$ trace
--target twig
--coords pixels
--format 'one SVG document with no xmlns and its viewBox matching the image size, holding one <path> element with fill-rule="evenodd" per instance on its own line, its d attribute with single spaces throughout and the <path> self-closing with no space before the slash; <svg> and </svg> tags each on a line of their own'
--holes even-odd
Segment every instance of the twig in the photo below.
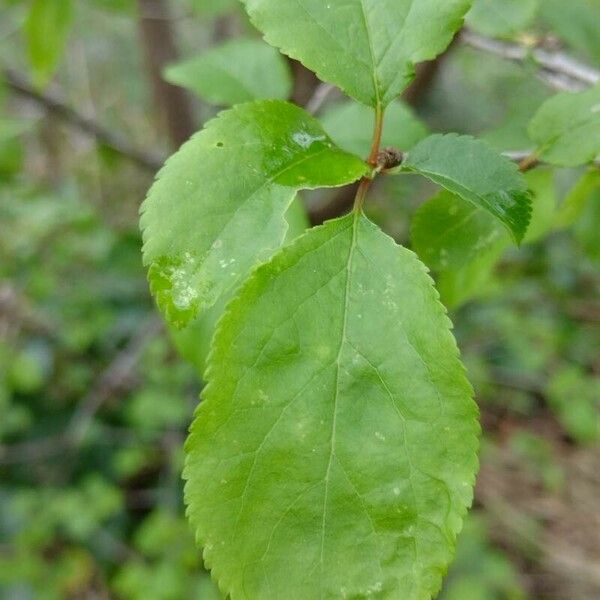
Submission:
<svg viewBox="0 0 600 600">
<path fill-rule="evenodd" d="M 83 132 L 96 138 L 99 142 L 132 161 L 146 170 L 153 173 L 159 169 L 163 161 L 162 157 L 143 150 L 133 145 L 120 135 L 108 129 L 91 118 L 79 112 L 70 106 L 61 96 L 54 92 L 39 92 L 23 77 L 12 69 L 4 69 L 2 73 L 9 87 L 15 92 L 33 101 L 55 115 L 62 120 Z"/>
<path fill-rule="evenodd" d="M 315 90 L 312 96 L 307 103 L 305 107 L 308 113 L 314 114 L 318 113 L 331 94 L 335 91 L 336 87 L 330 84 L 322 83 Z"/>
<path fill-rule="evenodd" d="M 170 18 L 170 4 L 165 0 L 138 0 L 140 36 L 145 57 L 149 79 L 152 86 L 155 106 L 164 125 L 172 147 L 177 148 L 187 140 L 194 132 L 196 128 L 192 107 L 187 91 L 180 87 L 171 84 L 163 78 L 162 71 L 167 65 L 176 61 L 178 57 L 178 53 L 173 25 Z M 161 15 L 159 19 L 147 15 Z"/>
<path fill-rule="evenodd" d="M 555 52 L 514 43 L 505 42 L 485 37 L 465 29 L 461 34 L 461 40 L 466 44 L 472 47 L 518 63 L 523 63 L 530 59 L 542 69 L 541 75 L 555 87 L 572 91 L 578 91 L 600 82 L 600 71 L 573 58 L 562 52 Z"/>
</svg>

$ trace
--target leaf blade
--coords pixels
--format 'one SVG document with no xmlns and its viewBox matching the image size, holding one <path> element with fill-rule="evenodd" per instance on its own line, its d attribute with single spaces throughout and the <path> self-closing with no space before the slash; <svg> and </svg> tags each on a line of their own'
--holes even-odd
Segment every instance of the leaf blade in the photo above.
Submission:
<svg viewBox="0 0 600 600">
<path fill-rule="evenodd" d="M 226 106 L 261 99 L 287 99 L 291 93 L 292 83 L 289 68 L 280 53 L 259 40 L 247 39 L 235 39 L 210 49 L 197 57 L 181 61 L 166 68 L 165 77 L 169 82 L 189 89 L 205 100 L 213 104 Z"/>
<path fill-rule="evenodd" d="M 228 308 L 220 324 L 207 373 L 208 384 L 188 441 L 185 473 L 188 514 L 205 548 L 205 559 L 224 590 L 235 599 L 321 598 L 358 597 L 377 594 L 420 600 L 436 592 L 471 495 L 476 466 L 477 412 L 450 332 L 448 320 L 422 264 L 360 215 L 351 215 L 312 230 L 257 269 Z"/>
<path fill-rule="evenodd" d="M 32 68 L 34 81 L 37 86 L 41 88 L 45 87 L 54 73 L 57 67 L 67 43 L 68 37 L 73 19 L 73 0 L 34 0 L 29 12 L 25 26 L 27 39 L 29 60 Z"/>
<path fill-rule="evenodd" d="M 284 215 L 298 190 L 341 185 L 354 181 L 367 173 L 369 168 L 359 159 L 338 149 L 328 138 L 318 122 L 301 109 L 283 101 L 259 101 L 238 106 L 219 115 L 169 159 L 159 174 L 142 207 L 141 224 L 144 241 L 144 264 L 148 266 L 151 287 L 160 307 L 173 324 L 182 327 L 208 307 L 212 306 L 223 293 L 234 287 L 256 262 L 267 257 L 282 244 L 287 228 Z"/>
<path fill-rule="evenodd" d="M 531 216 L 531 201 L 525 180 L 513 163 L 495 152 L 485 143 L 468 136 L 453 134 L 442 135 L 436 134 L 422 141 L 408 153 L 400 170 L 420 174 L 475 205 L 484 209 L 501 221 L 518 243 L 524 238 Z"/>
<path fill-rule="evenodd" d="M 264 34 L 266 40 L 317 73 L 320 78 L 333 83 L 364 105 L 385 107 L 408 85 L 414 76 L 414 67 L 418 62 L 433 59 L 447 47 L 471 4 L 471 0 L 449 0 L 441 4 L 434 0 L 339 0 L 325 3 L 318 0 L 242 0 L 253 23 Z"/>
<path fill-rule="evenodd" d="M 578 93 L 565 92 L 555 95 L 542 105 L 529 124 L 528 132 L 531 138 L 538 146 L 541 158 L 545 161 L 558 166 L 573 167 L 593 161 L 600 153 L 600 83 L 588 90 Z"/>
</svg>

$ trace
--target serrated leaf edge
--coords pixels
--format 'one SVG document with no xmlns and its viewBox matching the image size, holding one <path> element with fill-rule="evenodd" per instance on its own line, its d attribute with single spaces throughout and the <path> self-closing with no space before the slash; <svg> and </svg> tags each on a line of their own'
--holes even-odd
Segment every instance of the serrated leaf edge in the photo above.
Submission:
<svg viewBox="0 0 600 600">
<path fill-rule="evenodd" d="M 282 248 L 266 261 L 255 266 L 227 305 L 217 324 L 207 360 L 204 376 L 205 386 L 200 395 L 201 400 L 195 410 L 184 447 L 186 455 L 182 476 L 184 487 L 185 516 L 192 527 L 197 546 L 202 547 L 203 562 L 222 593 L 231 600 L 244 600 L 244 593 L 233 584 L 229 575 L 221 571 L 212 559 L 212 551 L 205 546 L 203 528 L 193 515 L 191 506 L 188 501 L 190 484 L 189 455 L 194 439 L 194 428 L 196 421 L 200 419 L 206 405 L 206 398 L 215 382 L 211 381 L 212 372 L 216 367 L 213 363 L 215 355 L 219 352 L 218 343 L 220 332 L 226 325 L 231 314 L 235 312 L 238 306 L 243 306 L 246 294 L 251 290 L 257 275 L 262 269 L 266 269 L 279 259 L 283 252 L 292 250 L 303 242 L 306 237 L 315 231 L 326 228 L 329 224 L 353 217 L 354 228 L 359 217 L 364 217 L 372 226 L 377 227 L 361 212 L 324 222 L 324 224 L 309 229 L 291 243 Z M 449 338 L 463 378 L 470 389 L 470 396 L 473 407 L 474 429 L 470 440 L 472 461 L 470 470 L 468 499 L 462 506 L 455 507 L 456 513 L 449 523 L 449 529 L 453 537 L 454 547 L 450 549 L 449 560 L 445 567 L 446 571 L 456 551 L 456 540 L 463 527 L 465 517 L 472 504 L 474 496 L 474 488 L 480 464 L 478 453 L 480 445 L 481 429 L 479 418 L 479 409 L 474 400 L 474 391 L 467 377 L 467 370 L 460 358 L 461 354 L 452 332 L 454 327 L 446 308 L 442 303 L 438 291 L 427 267 L 413 251 L 400 245 L 388 234 L 382 232 L 395 250 L 402 249 L 411 255 L 419 265 L 425 278 L 433 292 L 433 298 L 437 307 L 441 309 L 446 326 L 445 333 Z M 444 573 L 440 572 L 436 588 L 431 590 L 431 597 L 435 596 L 441 589 Z"/>
</svg>

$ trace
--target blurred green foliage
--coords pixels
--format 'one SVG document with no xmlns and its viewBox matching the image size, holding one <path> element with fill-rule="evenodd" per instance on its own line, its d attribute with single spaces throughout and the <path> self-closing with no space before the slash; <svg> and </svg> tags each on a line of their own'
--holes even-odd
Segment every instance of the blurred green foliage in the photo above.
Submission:
<svg viewBox="0 0 600 600">
<path fill-rule="evenodd" d="M 141 263 L 136 211 L 152 178 L 112 151 L 69 128 L 0 84 L 0 598 L 15 600 L 56 600 L 93 597 L 148 600 L 217 599 L 219 595 L 206 572 L 183 514 L 180 474 L 185 434 L 197 400 L 209 340 L 220 310 L 174 336 L 159 327 Z M 555 448 L 584 450 L 598 444 L 600 409 L 600 273 L 600 187 L 597 176 L 580 169 L 535 170 L 529 177 L 542 210 L 534 233 L 520 250 L 499 244 L 461 269 L 434 272 L 442 295 L 451 308 L 457 335 L 484 417 L 486 448 L 508 451 L 527 472 L 534 473 L 548 497 L 559 497 L 566 478 Z M 85 0 L 77 3 L 70 22 L 70 2 L 2 0 L 0 4 L 0 55 L 6 64 L 30 73 L 40 87 L 54 75 L 69 101 L 144 147 L 165 151 L 168 144 L 152 120 L 151 100 L 136 32 L 137 4 L 129 0 Z M 550 91 L 524 67 L 459 46 L 454 48 L 414 114 L 400 104 L 393 110 L 389 143 L 408 148 L 430 130 L 477 134 L 499 150 L 527 149 L 527 123 Z M 537 597 L 527 584 L 527 562 L 499 545 L 494 517 L 483 505 L 468 522 L 442 598 L 446 600 L 518 600 Z M 485 18 L 484 6 L 505 3 L 482 0 L 470 23 L 489 34 L 520 37 L 552 31 L 577 58 L 600 61 L 599 5 L 596 0 L 550 1 L 522 3 L 503 20 Z M 382 181 L 368 202 L 369 215 L 402 243 L 410 244 L 409 224 L 418 207 L 435 194 L 435 189 L 408 176 Z M 253 35 L 237 4 L 220 0 L 172 0 L 184 56 L 196 56 L 214 44 L 214 20 L 233 12 L 234 32 Z M 325 124 L 351 149 L 366 149 L 364 111 L 334 95 L 323 111 Z M 213 115 L 216 108 L 196 100 L 198 123 Z M 302 210 L 291 221 L 294 236 L 307 226 Z M 116 384 L 105 376 L 130 364 Z M 305 195 L 308 204 L 327 202 L 330 196 Z M 559 215 L 551 222 L 543 218 L 555 204 Z M 493 451 L 482 458 L 484 469 L 492 463 Z"/>
</svg>

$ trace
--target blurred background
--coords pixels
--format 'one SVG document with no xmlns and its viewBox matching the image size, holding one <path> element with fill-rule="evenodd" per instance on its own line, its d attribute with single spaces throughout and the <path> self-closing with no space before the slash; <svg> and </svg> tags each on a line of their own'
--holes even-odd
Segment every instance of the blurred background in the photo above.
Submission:
<svg viewBox="0 0 600 600">
<path fill-rule="evenodd" d="M 10 600 L 99 599 L 150 600 L 219 599 L 183 514 L 181 471 L 185 436 L 202 384 L 201 376 L 215 313 L 179 333 L 167 330 L 152 304 L 141 259 L 138 208 L 163 159 L 224 106 L 261 97 L 290 98 L 319 116 L 337 143 L 366 156 L 372 127 L 370 113 L 262 43 L 235 0 L 0 0 L 0 598 Z M 526 174 L 536 196 L 535 225 L 523 248 L 496 247 L 459 269 L 438 270 L 434 275 L 455 323 L 457 337 L 475 387 L 485 429 L 476 499 L 442 594 L 444 600 L 598 600 L 600 594 L 600 179 L 598 169 L 552 169 L 542 166 Z M 527 123 L 544 99 L 561 90 L 583 90 L 590 81 L 540 64 L 536 52 L 579 61 L 593 77 L 600 67 L 600 4 L 599 0 L 478 0 L 459 39 L 436 61 L 423 65 L 404 97 L 389 110 L 385 143 L 407 149 L 430 132 L 454 131 L 482 136 L 500 151 L 528 154 Z M 411 215 L 436 189 L 409 176 L 379 181 L 366 206 L 370 216 L 401 243 L 410 246 Z M 305 195 L 293 210 L 291 234 L 348 210 L 352 188 Z"/>
</svg>

